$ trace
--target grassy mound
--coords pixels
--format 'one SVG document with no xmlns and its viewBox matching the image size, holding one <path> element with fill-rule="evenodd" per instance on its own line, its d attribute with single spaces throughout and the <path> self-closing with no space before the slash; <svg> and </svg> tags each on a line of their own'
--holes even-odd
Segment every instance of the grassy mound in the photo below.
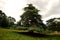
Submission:
<svg viewBox="0 0 60 40">
<path fill-rule="evenodd" d="M 28 35 L 17 33 L 16 33 L 13 31 L 9 31 L 5 29 L 1 28 L 0 29 L 0 40 L 59 40 L 60 38 L 59 36 L 55 36 L 45 37 L 32 37 Z"/>
</svg>

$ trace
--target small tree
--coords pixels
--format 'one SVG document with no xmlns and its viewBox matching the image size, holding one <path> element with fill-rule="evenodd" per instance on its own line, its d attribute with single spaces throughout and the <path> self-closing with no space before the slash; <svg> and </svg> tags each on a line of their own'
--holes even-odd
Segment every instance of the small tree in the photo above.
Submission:
<svg viewBox="0 0 60 40">
<path fill-rule="evenodd" d="M 9 26 L 15 25 L 14 24 L 14 22 L 16 22 L 15 18 L 14 18 L 10 16 L 8 18 Z"/>
</svg>

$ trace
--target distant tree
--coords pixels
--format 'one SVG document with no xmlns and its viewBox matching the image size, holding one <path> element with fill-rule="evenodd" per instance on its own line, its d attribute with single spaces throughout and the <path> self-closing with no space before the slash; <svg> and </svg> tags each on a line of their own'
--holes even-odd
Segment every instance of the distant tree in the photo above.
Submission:
<svg viewBox="0 0 60 40">
<path fill-rule="evenodd" d="M 49 19 L 47 22 L 48 29 L 52 31 L 60 31 L 60 18 L 51 18 L 53 19 Z"/>
<path fill-rule="evenodd" d="M 41 21 L 41 15 L 38 14 L 39 10 L 35 8 L 32 4 L 28 4 L 28 7 L 25 7 L 24 10 L 25 12 L 21 15 L 21 19 L 18 23 L 22 26 L 27 27 L 31 27 L 35 26 L 38 27 L 45 28 L 45 24 L 44 26 L 42 19 Z"/>
<path fill-rule="evenodd" d="M 21 21 L 20 19 L 17 23 L 17 26 L 23 26 L 21 25 Z"/>
<path fill-rule="evenodd" d="M 14 18 L 10 16 L 8 17 L 9 25 L 10 26 L 14 25 L 14 22 L 16 22 L 15 18 Z"/>
</svg>

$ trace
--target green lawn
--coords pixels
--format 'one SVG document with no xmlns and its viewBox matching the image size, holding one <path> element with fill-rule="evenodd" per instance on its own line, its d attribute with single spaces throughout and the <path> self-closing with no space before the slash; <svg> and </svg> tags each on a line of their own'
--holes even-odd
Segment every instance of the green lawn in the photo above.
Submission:
<svg viewBox="0 0 60 40">
<path fill-rule="evenodd" d="M 0 40 L 60 40 L 60 37 L 59 36 L 55 36 L 45 37 L 33 37 L 26 35 L 16 33 L 12 31 L 4 30 L 3 28 L 1 29 L 0 27 Z"/>
</svg>

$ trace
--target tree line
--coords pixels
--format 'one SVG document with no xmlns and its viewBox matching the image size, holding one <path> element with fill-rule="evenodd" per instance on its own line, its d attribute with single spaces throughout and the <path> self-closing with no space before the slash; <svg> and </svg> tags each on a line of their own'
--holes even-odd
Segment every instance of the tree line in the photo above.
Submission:
<svg viewBox="0 0 60 40">
<path fill-rule="evenodd" d="M 41 15 L 37 13 L 41 10 L 39 10 L 31 4 L 27 4 L 29 5 L 26 7 L 24 7 L 24 13 L 20 16 L 21 20 L 18 21 L 16 25 L 14 22 L 16 22 L 15 18 L 14 18 L 10 16 L 8 17 L 1 9 L 0 12 L 0 27 L 7 28 L 9 28 L 13 26 L 14 24 L 16 28 L 17 26 L 21 27 L 19 26 L 23 27 L 27 27 L 38 28 L 36 27 L 40 28 L 41 31 L 42 29 L 45 30 L 45 29 L 53 31 L 60 31 L 60 18 L 52 18 L 46 21 L 46 24 L 44 24 L 42 19 L 42 15 Z"/>
</svg>

